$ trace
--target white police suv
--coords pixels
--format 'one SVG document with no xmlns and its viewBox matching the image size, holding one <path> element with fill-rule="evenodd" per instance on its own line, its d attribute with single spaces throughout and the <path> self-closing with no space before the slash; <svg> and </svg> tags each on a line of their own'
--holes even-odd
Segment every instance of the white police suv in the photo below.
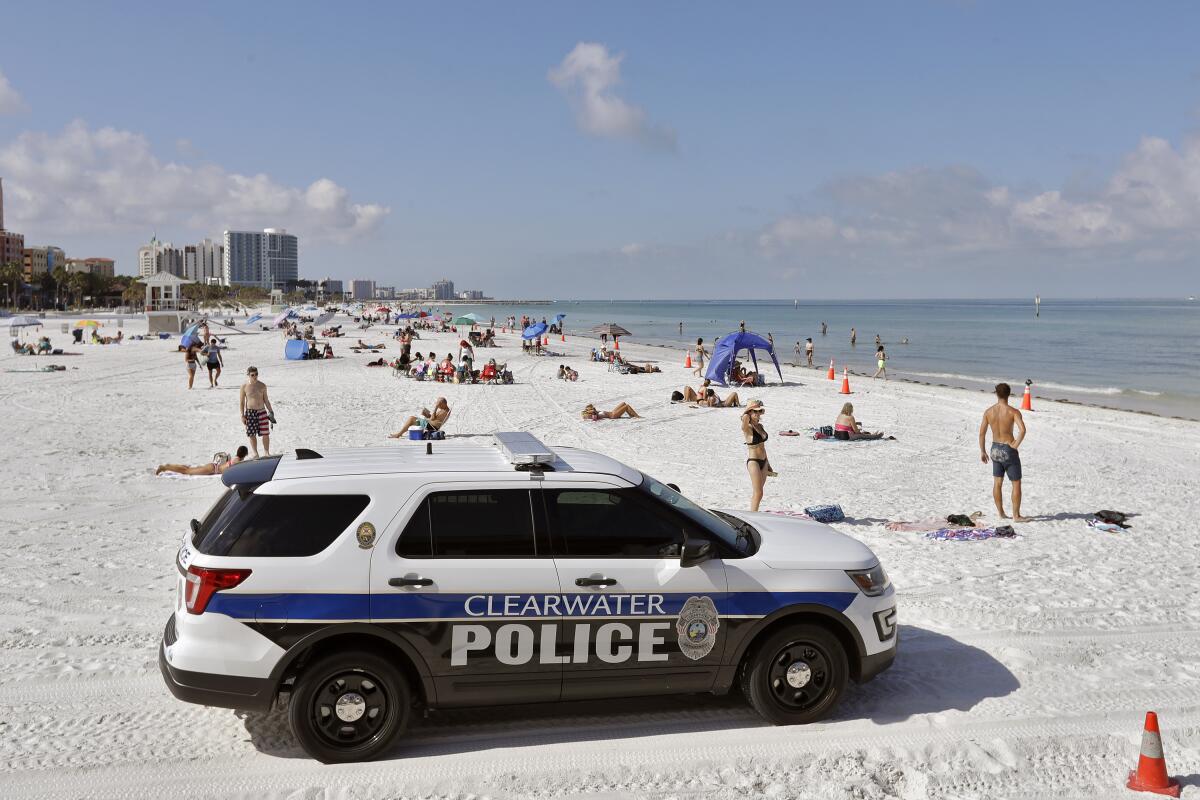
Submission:
<svg viewBox="0 0 1200 800">
<path fill-rule="evenodd" d="M 222 476 L 229 489 L 188 533 L 178 554 L 179 598 L 160 645 L 160 670 L 174 696 L 192 703 L 264 711 L 287 692 L 291 728 L 306 752 L 324 762 L 365 760 L 378 755 L 405 729 L 413 710 L 676 693 L 727 693 L 736 681 L 759 714 L 779 725 L 819 720 L 834 708 L 849 680 L 868 681 L 892 663 L 897 641 L 894 591 L 878 559 L 865 545 L 814 522 L 770 514 L 704 510 L 665 484 L 603 455 L 576 449 L 546 447 L 528 433 L 499 434 L 489 443 L 451 441 L 271 457 L 236 465 Z"/>
</svg>

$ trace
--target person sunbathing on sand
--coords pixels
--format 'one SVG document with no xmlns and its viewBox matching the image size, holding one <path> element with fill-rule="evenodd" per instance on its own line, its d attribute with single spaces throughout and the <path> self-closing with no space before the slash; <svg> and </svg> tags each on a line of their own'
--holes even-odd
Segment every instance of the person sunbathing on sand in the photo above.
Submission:
<svg viewBox="0 0 1200 800">
<path fill-rule="evenodd" d="M 420 416 L 409 416 L 406 420 L 400 431 L 389 435 L 389 438 L 403 438 L 411 427 L 418 427 L 423 431 L 431 430 L 436 431 L 441 430 L 450 415 L 451 410 L 445 397 L 438 397 L 432 412 L 426 408 L 421 410 Z"/>
<path fill-rule="evenodd" d="M 843 405 L 834 425 L 834 438 L 841 440 L 880 439 L 885 435 L 881 432 L 873 433 L 861 430 L 861 424 L 856 421 L 853 415 L 853 404 L 848 402 Z"/>
<path fill-rule="evenodd" d="M 245 460 L 249 449 L 245 446 L 239 446 L 232 458 L 226 453 L 217 453 L 211 462 L 202 465 L 192 466 L 181 464 L 162 464 L 157 467 L 155 474 L 158 475 L 164 472 L 170 472 L 187 475 L 208 476 L 222 474 L 232 466 Z"/>
<path fill-rule="evenodd" d="M 698 399 L 697 403 L 702 406 L 713 407 L 740 407 L 740 402 L 737 392 L 732 392 L 723 400 L 718 396 L 712 388 L 706 388 L 704 397 Z"/>
<path fill-rule="evenodd" d="M 611 411 L 600 411 L 596 409 L 594 405 L 589 403 L 581 413 L 583 420 L 597 421 L 601 419 L 617 419 L 623 416 L 627 415 L 631 418 L 639 418 L 640 416 L 627 402 L 621 402 Z"/>
</svg>

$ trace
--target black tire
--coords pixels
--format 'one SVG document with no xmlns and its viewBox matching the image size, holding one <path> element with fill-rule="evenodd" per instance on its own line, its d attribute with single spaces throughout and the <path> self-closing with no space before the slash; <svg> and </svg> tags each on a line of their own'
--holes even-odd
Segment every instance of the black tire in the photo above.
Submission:
<svg viewBox="0 0 1200 800">
<path fill-rule="evenodd" d="M 324 763 L 338 763 L 370 760 L 386 750 L 407 725 L 412 703 L 412 692 L 408 682 L 399 670 L 385 658 L 368 651 L 350 651 L 325 656 L 310 663 L 298 677 L 289 702 L 288 715 L 292 732 L 306 753 Z M 342 700 L 342 712 L 337 709 Z"/>
<path fill-rule="evenodd" d="M 822 719 L 835 708 L 848 682 L 849 672 L 847 654 L 837 637 L 824 628 L 814 624 L 794 624 L 776 631 L 756 646 L 742 669 L 742 691 L 752 706 L 762 717 L 777 725 L 805 724 Z M 794 682 L 803 682 L 799 687 L 787 679 L 790 673 Z"/>
</svg>

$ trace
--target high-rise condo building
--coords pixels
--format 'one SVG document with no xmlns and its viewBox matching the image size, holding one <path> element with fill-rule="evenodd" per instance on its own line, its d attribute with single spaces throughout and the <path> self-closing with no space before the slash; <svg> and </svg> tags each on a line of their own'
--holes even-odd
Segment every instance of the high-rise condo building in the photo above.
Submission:
<svg viewBox="0 0 1200 800">
<path fill-rule="evenodd" d="M 224 244 L 223 280 L 226 285 L 257 286 L 269 290 L 274 289 L 287 290 L 292 289 L 299 277 L 298 262 L 298 238 L 282 229 L 270 228 L 260 231 L 224 231 Z"/>
<path fill-rule="evenodd" d="M 138 254 L 139 276 L 145 278 L 160 272 L 165 272 L 179 277 L 183 277 L 183 252 L 169 243 L 162 242 L 154 236 L 150 243 L 139 248 Z"/>
<path fill-rule="evenodd" d="M 183 278 L 203 284 L 224 283 L 224 246 L 214 242 L 206 237 L 200 244 L 184 246 L 183 251 Z"/>
</svg>

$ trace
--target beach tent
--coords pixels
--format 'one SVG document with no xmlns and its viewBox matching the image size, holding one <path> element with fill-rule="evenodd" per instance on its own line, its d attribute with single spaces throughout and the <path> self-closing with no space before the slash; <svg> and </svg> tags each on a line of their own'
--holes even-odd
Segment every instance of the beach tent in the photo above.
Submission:
<svg viewBox="0 0 1200 800">
<path fill-rule="evenodd" d="M 289 360 L 302 360 L 306 359 L 310 348 L 308 341 L 297 339 L 290 339 L 285 345 L 285 357 Z"/>
<path fill-rule="evenodd" d="M 548 327 L 545 323 L 538 322 L 526 328 L 522 333 L 522 338 L 528 340 L 537 338 L 543 335 L 546 331 Z"/>
<path fill-rule="evenodd" d="M 760 350 L 768 353 L 782 382 L 782 375 L 777 358 L 772 345 L 767 339 L 752 332 L 734 332 L 720 338 L 715 347 L 705 373 L 705 378 L 720 386 L 727 386 L 727 377 L 734 361 L 742 350 L 747 351 L 756 371 L 759 371 L 755 351 Z"/>
</svg>

